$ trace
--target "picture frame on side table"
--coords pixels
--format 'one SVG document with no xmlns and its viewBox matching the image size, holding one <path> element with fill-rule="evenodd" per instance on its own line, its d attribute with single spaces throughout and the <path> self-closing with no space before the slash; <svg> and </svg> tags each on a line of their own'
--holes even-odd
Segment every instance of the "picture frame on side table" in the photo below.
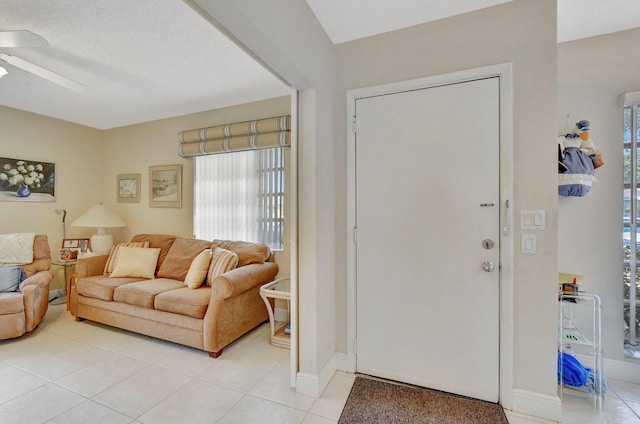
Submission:
<svg viewBox="0 0 640 424">
<path fill-rule="evenodd" d="M 66 238 L 68 239 L 63 239 L 62 244 L 62 249 L 67 250 L 76 250 L 84 253 L 88 250 L 89 244 L 89 238 L 82 238 L 74 239 Z"/>
<path fill-rule="evenodd" d="M 149 206 L 161 208 L 181 208 L 182 204 L 182 165 L 164 165 L 160 166 L 149 166 Z"/>
<path fill-rule="evenodd" d="M 117 174 L 117 203 L 140 203 L 141 178 L 141 174 Z"/>
<path fill-rule="evenodd" d="M 62 248 L 59 252 L 59 258 L 60 262 L 67 262 L 76 261 L 78 258 L 79 253 L 79 249 L 75 248 Z"/>
</svg>

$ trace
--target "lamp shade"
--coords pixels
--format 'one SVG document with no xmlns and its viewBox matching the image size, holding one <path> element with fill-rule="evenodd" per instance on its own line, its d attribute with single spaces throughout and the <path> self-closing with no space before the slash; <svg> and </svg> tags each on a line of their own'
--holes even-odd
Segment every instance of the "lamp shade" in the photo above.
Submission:
<svg viewBox="0 0 640 424">
<path fill-rule="evenodd" d="M 106 233 L 105 228 L 116 227 L 122 227 L 126 225 L 114 212 L 102 204 L 99 204 L 94 206 L 79 217 L 71 224 L 72 226 L 87 227 L 93 227 L 97 228 L 97 233 L 91 236 L 91 249 L 95 252 L 101 254 L 108 254 L 113 244 L 113 239 L 112 235 Z"/>
<path fill-rule="evenodd" d="M 76 219 L 71 225 L 81 227 L 94 227 L 98 228 L 117 227 L 127 226 L 115 213 L 105 206 L 101 204 L 97 204 Z"/>
</svg>

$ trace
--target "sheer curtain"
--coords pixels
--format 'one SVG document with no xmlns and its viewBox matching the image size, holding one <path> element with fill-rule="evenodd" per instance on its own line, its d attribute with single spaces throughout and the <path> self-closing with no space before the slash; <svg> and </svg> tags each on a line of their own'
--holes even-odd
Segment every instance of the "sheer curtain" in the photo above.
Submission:
<svg viewBox="0 0 640 424">
<path fill-rule="evenodd" d="M 255 242 L 259 241 L 259 228 L 260 212 L 258 195 L 259 183 L 259 165 L 260 151 L 246 151 L 224 154 L 200 156 L 194 158 L 195 175 L 194 182 L 194 233 L 196 238 L 207 240 L 217 239 L 240 240 Z"/>
</svg>

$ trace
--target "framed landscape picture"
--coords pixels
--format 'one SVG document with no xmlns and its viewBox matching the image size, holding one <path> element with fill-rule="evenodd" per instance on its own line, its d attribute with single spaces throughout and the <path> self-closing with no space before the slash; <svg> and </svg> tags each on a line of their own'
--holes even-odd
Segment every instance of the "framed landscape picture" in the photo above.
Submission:
<svg viewBox="0 0 640 424">
<path fill-rule="evenodd" d="M 117 174 L 117 201 L 120 203 L 140 203 L 141 178 L 141 174 Z"/>
<path fill-rule="evenodd" d="M 181 208 L 182 192 L 182 165 L 164 165 L 160 166 L 149 166 L 149 179 L 150 183 L 149 192 L 150 197 L 149 202 L 150 207 L 171 208 Z"/>
</svg>

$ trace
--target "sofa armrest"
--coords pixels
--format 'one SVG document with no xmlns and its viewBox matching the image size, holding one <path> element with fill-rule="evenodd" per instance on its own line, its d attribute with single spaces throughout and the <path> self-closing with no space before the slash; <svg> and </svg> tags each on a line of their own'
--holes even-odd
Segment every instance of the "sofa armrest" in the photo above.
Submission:
<svg viewBox="0 0 640 424">
<path fill-rule="evenodd" d="M 250 264 L 234 269 L 216 277 L 213 282 L 211 295 L 213 299 L 220 296 L 225 299 L 238 295 L 250 289 L 267 283 L 273 281 L 278 272 L 278 264 L 270 262 L 266 262 L 261 264 Z"/>
<path fill-rule="evenodd" d="M 36 286 L 43 288 L 48 288 L 53 278 L 53 274 L 48 270 L 46 271 L 40 271 L 27 278 L 20 283 L 19 289 L 22 293 L 26 287 L 31 285 Z"/>
<path fill-rule="evenodd" d="M 96 256 L 92 256 L 81 258 L 77 260 L 75 268 L 75 272 L 78 274 L 78 278 L 83 278 L 85 277 L 102 275 L 104 271 L 104 268 L 108 259 L 109 255 L 98 255 Z"/>
</svg>

